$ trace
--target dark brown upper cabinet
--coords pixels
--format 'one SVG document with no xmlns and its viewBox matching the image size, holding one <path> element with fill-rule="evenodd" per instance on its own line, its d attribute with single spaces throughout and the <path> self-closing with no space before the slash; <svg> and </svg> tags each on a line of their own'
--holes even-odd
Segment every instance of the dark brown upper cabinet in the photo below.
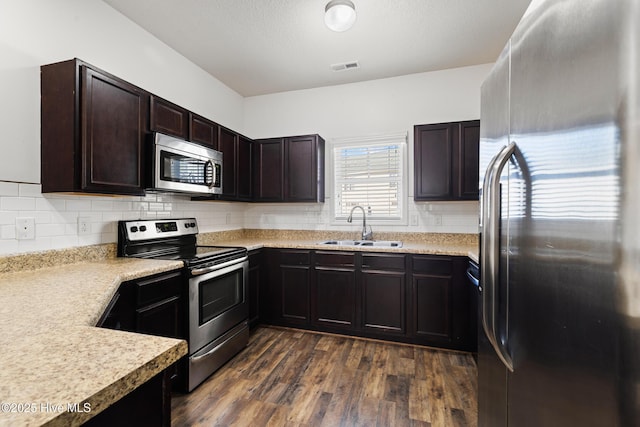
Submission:
<svg viewBox="0 0 640 427">
<path fill-rule="evenodd" d="M 223 191 L 221 195 L 214 199 L 233 201 L 252 201 L 252 142 L 250 139 L 238 134 L 232 130 L 219 126 L 218 143 L 214 148 L 223 153 Z"/>
<path fill-rule="evenodd" d="M 318 135 L 308 135 L 304 136 L 285 138 L 285 201 L 292 202 L 324 202 L 324 147 L 325 141 Z"/>
<path fill-rule="evenodd" d="M 201 144 L 211 148 L 217 149 L 220 127 L 217 123 L 190 112 L 189 130 L 190 140 L 193 142 Z"/>
<path fill-rule="evenodd" d="M 318 135 L 310 135 L 257 140 L 254 141 L 254 201 L 271 202 L 324 202 L 324 139 Z"/>
<path fill-rule="evenodd" d="M 252 165 L 252 142 L 249 138 L 239 135 L 238 137 L 237 164 L 236 168 L 237 172 L 237 199 L 241 201 L 252 201 L 252 180 L 253 176 Z"/>
<path fill-rule="evenodd" d="M 479 133 L 480 124 L 478 120 L 470 121 L 422 125 L 414 126 L 414 200 L 418 201 L 457 200 L 478 200 L 478 187 Z"/>
<path fill-rule="evenodd" d="M 268 139 L 254 140 L 253 161 L 254 169 L 253 191 L 254 201 L 261 202 L 278 202 L 284 200 L 284 138 L 276 138 L 274 139 Z"/>
<path fill-rule="evenodd" d="M 220 128 L 218 145 L 217 149 L 223 153 L 223 190 L 221 198 L 235 199 L 237 196 L 237 180 L 238 172 L 237 168 L 238 140 L 238 134 L 226 128 Z"/>
<path fill-rule="evenodd" d="M 180 138 L 185 140 L 189 139 L 189 112 L 185 109 L 164 99 L 151 95 L 150 108 L 150 126 L 151 130 Z"/>
<path fill-rule="evenodd" d="M 41 66 L 41 176 L 43 192 L 78 192 L 135 195 L 144 194 L 144 147 L 149 107 L 149 96 L 143 90 L 78 59 Z"/>
</svg>

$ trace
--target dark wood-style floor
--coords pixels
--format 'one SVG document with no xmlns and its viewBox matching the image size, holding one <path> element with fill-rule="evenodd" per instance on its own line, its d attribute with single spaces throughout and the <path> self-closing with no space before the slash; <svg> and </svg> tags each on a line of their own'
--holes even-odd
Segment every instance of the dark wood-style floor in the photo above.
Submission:
<svg viewBox="0 0 640 427">
<path fill-rule="evenodd" d="M 271 327 L 261 327 L 252 333 L 248 347 L 190 394 L 175 395 L 172 400 L 172 426 L 430 426 L 477 426 L 477 403 L 476 366 L 471 355 L 419 347 Z"/>
</svg>

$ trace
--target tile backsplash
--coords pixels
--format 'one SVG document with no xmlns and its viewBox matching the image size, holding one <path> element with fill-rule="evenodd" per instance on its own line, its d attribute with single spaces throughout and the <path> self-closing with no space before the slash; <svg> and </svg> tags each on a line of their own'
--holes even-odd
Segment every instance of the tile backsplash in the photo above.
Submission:
<svg viewBox="0 0 640 427">
<path fill-rule="evenodd" d="M 224 202 L 192 202 L 188 196 L 159 193 L 149 193 L 145 196 L 134 197 L 118 196 L 94 196 L 63 194 L 41 194 L 41 185 L 4 182 L 0 182 L 0 254 L 20 253 L 117 242 L 117 221 L 122 220 L 179 217 L 197 217 L 201 231 L 206 232 L 243 228 L 245 204 Z M 16 218 L 33 218 L 35 223 L 35 239 L 27 240 L 17 240 L 16 235 Z M 78 217 L 89 218 L 89 233 L 81 235 L 78 232 Z"/>
<path fill-rule="evenodd" d="M 0 255 L 30 252 L 117 242 L 117 220 L 181 217 L 197 217 L 201 233 L 245 228 L 258 229 L 337 230 L 359 232 L 358 220 L 351 224 L 336 224 L 331 222 L 330 198 L 325 204 L 264 204 L 191 201 L 189 196 L 161 193 L 150 193 L 143 197 L 107 196 L 93 196 L 66 194 L 41 194 L 41 185 L 7 182 L 0 182 Z M 415 203 L 410 199 L 407 225 L 373 225 L 373 231 L 410 232 L 477 233 L 478 202 L 432 203 Z M 33 218 L 35 226 L 35 239 L 17 240 L 16 223 L 17 218 Z M 89 222 L 88 233 L 80 235 L 78 231 L 78 217 L 88 218 Z"/>
</svg>

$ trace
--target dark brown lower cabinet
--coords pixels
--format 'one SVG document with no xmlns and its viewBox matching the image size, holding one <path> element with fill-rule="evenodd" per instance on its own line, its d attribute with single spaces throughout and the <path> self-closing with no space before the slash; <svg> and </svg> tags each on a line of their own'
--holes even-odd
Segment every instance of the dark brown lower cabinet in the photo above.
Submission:
<svg viewBox="0 0 640 427">
<path fill-rule="evenodd" d="M 171 399 L 170 374 L 165 370 L 149 380 L 128 394 L 100 413 L 83 424 L 87 427 L 109 427 L 118 425 L 125 426 L 148 426 L 169 427 L 171 423 Z"/>
<path fill-rule="evenodd" d="M 373 334 L 377 337 L 380 333 L 386 336 L 406 337 L 407 327 L 407 290 L 406 286 L 407 256 L 403 254 L 375 253 L 361 253 L 361 270 L 360 281 L 362 293 L 362 330 L 367 333 Z"/>
<path fill-rule="evenodd" d="M 413 297 L 412 331 L 417 343 L 422 344 L 476 352 L 476 341 L 475 337 L 476 323 L 475 308 L 471 306 L 473 290 L 468 283 L 465 276 L 467 261 L 466 257 L 456 257 L 421 255 L 413 255 L 412 293 Z"/>
<path fill-rule="evenodd" d="M 306 324 L 309 320 L 309 290 L 310 266 L 301 266 L 281 265 L 281 283 L 282 305 L 281 314 L 282 318 L 294 323 Z"/>
<path fill-rule="evenodd" d="M 454 256 L 308 250 L 284 249 L 268 249 L 264 266 L 268 283 L 259 299 L 264 310 L 266 323 L 374 338 L 475 352 L 476 319 L 471 297 L 473 292 L 465 278 L 467 258 Z"/>
<path fill-rule="evenodd" d="M 186 339 L 187 333 L 186 304 L 184 300 L 186 291 L 186 280 L 181 270 L 160 274 L 125 282 L 121 284 L 112 302 L 98 323 L 101 327 L 168 337 Z M 183 359 L 172 366 L 168 368 L 170 382 L 174 389 L 180 390 L 185 388 L 185 360 Z"/>
<path fill-rule="evenodd" d="M 266 254 L 266 264 L 269 283 L 267 284 L 268 293 L 266 300 L 269 307 L 265 311 L 267 321 L 278 325 L 304 327 L 309 324 L 310 314 L 311 251 L 282 249 L 283 250 L 268 250 Z"/>
<path fill-rule="evenodd" d="M 406 298 L 405 272 L 362 271 L 361 279 L 363 299 L 363 329 L 377 333 L 385 333 L 404 334 L 406 330 L 405 302 Z"/>
<path fill-rule="evenodd" d="M 356 330 L 357 311 L 356 296 L 357 285 L 356 281 L 355 254 L 350 252 L 317 251 L 315 255 L 314 272 L 314 279 L 312 287 L 313 296 L 312 301 L 313 324 L 318 327 L 322 327 L 341 332 Z"/>
<path fill-rule="evenodd" d="M 451 309 L 451 277 L 437 277 L 420 274 L 413 274 L 413 281 L 415 333 L 417 337 L 427 340 L 441 340 L 450 341 L 452 332 L 452 321 L 453 321 Z"/>
</svg>

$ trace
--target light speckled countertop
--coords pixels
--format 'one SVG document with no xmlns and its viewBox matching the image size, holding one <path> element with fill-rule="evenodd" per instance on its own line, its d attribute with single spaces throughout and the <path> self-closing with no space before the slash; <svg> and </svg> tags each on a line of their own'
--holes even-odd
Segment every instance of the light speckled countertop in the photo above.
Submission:
<svg viewBox="0 0 640 427">
<path fill-rule="evenodd" d="M 98 328 L 94 326 L 122 282 L 179 268 L 182 262 L 115 258 L 115 244 L 85 247 L 1 257 L 0 265 L 0 403 L 15 404 L 16 412 L 0 411 L 0 426 L 35 425 L 69 426 L 78 425 L 95 415 L 157 374 L 187 353 L 186 341 Z M 472 234 L 418 233 L 376 233 L 376 240 L 402 240 L 403 248 L 341 247 L 319 245 L 320 241 L 334 239 L 354 239 L 353 233 L 322 231 L 284 230 L 232 230 L 199 234 L 199 244 L 241 246 L 251 250 L 265 247 L 429 254 L 463 256 L 478 260 L 478 237 Z M 91 413 L 57 411 L 58 405 L 79 404 L 91 404 Z M 24 413 L 25 404 L 36 411 Z"/>
<path fill-rule="evenodd" d="M 200 244 L 238 246 L 245 247 L 250 250 L 266 247 L 277 248 L 292 248 L 322 250 L 330 250 L 403 253 L 467 256 L 476 261 L 478 260 L 478 235 L 470 234 L 436 233 L 376 233 L 375 240 L 399 240 L 403 242 L 403 246 L 399 248 L 383 247 L 371 247 L 322 245 L 318 242 L 329 240 L 355 239 L 353 233 L 321 231 L 287 230 L 238 230 L 227 232 L 201 234 L 198 239 Z"/>
<path fill-rule="evenodd" d="M 186 341 L 98 328 L 94 326 L 104 311 L 121 282 L 182 267 L 182 262 L 118 258 L 76 263 L 25 271 L 0 274 L 0 402 L 0 426 L 35 425 L 73 426 L 86 421 L 166 368 L 188 352 Z M 89 413 L 66 411 L 67 404 L 80 404 L 81 408 L 86 401 L 92 406 Z M 58 405 L 63 405 L 64 411 L 58 411 Z"/>
</svg>

